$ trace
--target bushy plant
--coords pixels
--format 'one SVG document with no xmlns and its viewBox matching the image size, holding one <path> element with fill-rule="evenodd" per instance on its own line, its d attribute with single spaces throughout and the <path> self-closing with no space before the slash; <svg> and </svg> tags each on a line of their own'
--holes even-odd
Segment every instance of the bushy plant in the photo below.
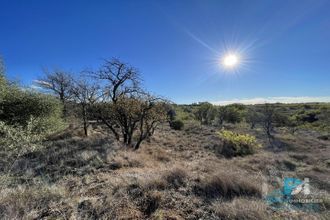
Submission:
<svg viewBox="0 0 330 220">
<path fill-rule="evenodd" d="M 318 116 L 320 113 L 320 111 L 315 110 L 312 110 L 308 111 L 303 111 L 299 112 L 296 116 L 298 120 L 302 121 L 303 123 L 307 122 L 308 123 L 312 123 L 319 120 L 318 117 Z"/>
<path fill-rule="evenodd" d="M 0 104 L 2 108 L 2 111 L 0 115 L 0 120 L 12 125 L 16 124 L 23 125 L 27 124 L 31 117 L 38 118 L 56 117 L 56 118 L 60 119 L 62 115 L 62 106 L 60 102 L 55 98 L 51 96 L 42 94 L 35 92 L 21 89 L 15 86 L 9 86 Z"/>
<path fill-rule="evenodd" d="M 258 144 L 256 139 L 254 136 L 247 134 L 239 134 L 231 131 L 225 130 L 220 130 L 222 131 L 218 132 L 219 135 L 222 139 L 224 143 L 223 142 L 223 147 L 221 152 L 224 156 L 228 157 L 243 156 L 253 154 L 255 153 L 256 149 L 260 147 L 260 144 Z"/>
<path fill-rule="evenodd" d="M 183 130 L 181 129 L 185 126 L 184 125 L 183 121 L 179 120 L 175 120 L 170 123 L 170 127 L 175 130 Z"/>
<path fill-rule="evenodd" d="M 23 89 L 16 85 L 8 83 L 3 74 L 0 87 L 0 145 L 2 149 L 11 153 L 23 153 L 35 149 L 38 144 L 36 144 L 50 134 L 64 128 L 65 125 L 61 118 L 62 114 L 62 105 L 57 99 L 51 96 L 41 94 L 25 89 Z"/>
<path fill-rule="evenodd" d="M 245 107 L 241 105 L 237 104 L 231 104 L 233 105 L 224 106 L 220 106 L 217 108 L 216 119 L 218 125 L 221 126 L 222 126 L 224 122 L 235 124 L 241 122 L 244 114 L 245 114 Z"/>
<path fill-rule="evenodd" d="M 22 88 L 17 85 L 8 83 L 5 78 L 1 83 L 0 88 L 1 93 L 0 98 L 0 120 L 9 125 L 26 127 L 31 118 L 38 119 L 39 125 L 40 125 L 39 130 L 43 132 L 46 130 L 53 130 L 61 124 L 62 110 L 63 107 L 59 100 L 52 96 L 48 95 L 41 94 L 37 92 Z"/>
<path fill-rule="evenodd" d="M 257 126 L 256 125 L 260 123 L 262 118 L 262 114 L 256 111 L 255 109 L 249 108 L 245 113 L 245 119 L 248 124 L 250 124 L 250 128 L 253 129 Z"/>
<path fill-rule="evenodd" d="M 216 114 L 216 110 L 214 106 L 210 103 L 206 102 L 201 102 L 203 103 L 199 103 L 199 105 L 195 111 L 194 114 L 195 114 L 195 118 L 202 124 L 209 125 L 214 119 Z"/>
<path fill-rule="evenodd" d="M 228 123 L 232 123 L 233 124 L 241 122 L 243 114 L 244 114 L 245 108 L 243 105 L 237 104 L 234 104 L 226 106 L 226 114 L 227 112 L 225 119 Z"/>
<path fill-rule="evenodd" d="M 28 151 L 35 149 L 38 145 L 37 143 L 42 140 L 43 136 L 35 131 L 37 126 L 34 120 L 32 118 L 25 127 L 21 126 L 18 126 L 8 125 L 1 121 L 0 122 L 0 144 L 4 150 L 10 153 L 18 154 L 22 154 Z"/>
<path fill-rule="evenodd" d="M 185 106 L 181 107 L 183 106 L 178 106 L 175 111 L 176 111 L 176 114 L 175 119 L 178 119 L 184 121 L 193 121 L 195 120 L 195 116 L 190 108 Z"/>
<path fill-rule="evenodd" d="M 297 115 L 294 115 L 286 118 L 288 119 L 286 120 L 284 125 L 287 127 L 288 127 L 292 134 L 293 134 L 297 131 L 298 127 L 302 124 L 301 121 L 298 120 L 296 116 Z"/>
<path fill-rule="evenodd" d="M 166 108 L 168 121 L 170 122 L 174 121 L 176 116 L 176 112 L 174 108 L 172 106 L 168 105 L 165 106 Z"/>
<path fill-rule="evenodd" d="M 3 108 L 1 104 L 3 102 L 7 89 L 6 90 L 7 84 L 6 80 L 5 78 L 4 73 L 1 57 L 0 58 L 0 114 L 2 114 L 3 110 Z"/>
</svg>

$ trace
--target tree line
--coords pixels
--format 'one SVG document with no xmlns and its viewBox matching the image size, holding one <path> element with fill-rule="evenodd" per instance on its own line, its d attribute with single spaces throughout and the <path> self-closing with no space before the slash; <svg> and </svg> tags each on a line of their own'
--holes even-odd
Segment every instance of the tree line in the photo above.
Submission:
<svg viewBox="0 0 330 220">
<path fill-rule="evenodd" d="M 189 111 L 193 116 L 195 120 L 199 121 L 200 124 L 205 125 L 210 125 L 223 127 L 225 123 L 236 124 L 244 121 L 250 125 L 250 129 L 254 129 L 258 126 L 261 127 L 271 143 L 274 137 L 274 131 L 276 127 L 287 127 L 293 135 L 300 126 L 318 121 L 319 120 L 318 116 L 319 112 L 312 110 L 307 111 L 301 110 L 294 112 L 290 112 L 290 114 L 285 114 L 282 108 L 277 104 L 272 104 L 268 103 L 248 106 L 241 104 L 234 104 L 223 106 L 216 106 L 208 102 L 199 102 L 201 103 L 196 103 L 184 108 L 185 111 Z"/>
<path fill-rule="evenodd" d="M 158 96 L 152 95 L 141 87 L 141 77 L 138 71 L 133 67 L 117 59 L 105 60 L 102 66 L 98 69 L 94 71 L 92 70 L 84 71 L 78 76 L 62 71 L 47 72 L 43 77 L 36 81 L 37 85 L 57 96 L 64 106 L 63 114 L 66 115 L 68 106 L 73 102 L 80 107 L 80 118 L 82 119 L 85 136 L 88 136 L 88 129 L 90 120 L 97 120 L 103 123 L 112 133 L 117 140 L 122 142 L 126 145 L 138 149 L 142 141 L 152 136 L 157 126 L 167 120 L 168 101 Z"/>
</svg>

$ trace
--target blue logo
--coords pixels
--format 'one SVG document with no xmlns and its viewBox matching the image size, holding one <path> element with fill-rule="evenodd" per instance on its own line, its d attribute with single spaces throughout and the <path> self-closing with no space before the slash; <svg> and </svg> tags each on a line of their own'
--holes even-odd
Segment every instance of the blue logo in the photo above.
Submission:
<svg viewBox="0 0 330 220">
<path fill-rule="evenodd" d="M 320 206 L 319 205 L 322 201 L 312 198 L 305 197 L 310 195 L 310 189 L 309 180 L 310 179 L 306 178 L 302 180 L 296 178 L 286 177 L 283 180 L 282 185 L 265 196 L 266 201 L 268 205 L 274 209 L 287 209 L 289 210 L 302 209 L 305 211 L 319 211 Z"/>
</svg>

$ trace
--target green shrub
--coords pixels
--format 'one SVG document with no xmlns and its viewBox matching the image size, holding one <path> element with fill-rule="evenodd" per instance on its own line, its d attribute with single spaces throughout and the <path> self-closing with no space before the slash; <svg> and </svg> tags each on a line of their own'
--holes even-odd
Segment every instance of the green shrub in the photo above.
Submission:
<svg viewBox="0 0 330 220">
<path fill-rule="evenodd" d="M 308 111 L 304 111 L 300 112 L 296 115 L 297 119 L 305 123 L 305 122 L 310 123 L 312 123 L 319 120 L 318 116 L 320 113 L 320 111 L 315 110 L 312 110 Z"/>
<path fill-rule="evenodd" d="M 27 89 L 23 89 L 16 85 L 8 83 L 4 78 L 0 85 L 0 121 L 3 121 L 6 125 L 21 126 L 25 127 L 32 118 L 39 123 L 36 127 L 40 132 L 44 132 L 53 131 L 63 124 L 62 119 L 62 111 L 63 107 L 60 101 L 54 97 L 49 95 L 42 94 Z"/>
<path fill-rule="evenodd" d="M 64 128 L 65 124 L 62 119 L 62 104 L 55 98 L 51 96 L 42 94 L 21 88 L 16 85 L 11 84 L 7 82 L 3 75 L 1 76 L 0 87 L 0 145 L 2 149 L 8 152 L 18 154 L 33 150 L 37 147 L 39 142 L 49 135 L 59 130 Z"/>
<path fill-rule="evenodd" d="M 222 130 L 218 133 L 223 140 L 223 147 L 221 152 L 224 156 L 228 157 L 243 156 L 253 154 L 255 153 L 256 149 L 260 147 L 260 146 L 257 142 L 255 137 L 251 135 L 247 134 L 238 134 L 231 131 L 226 130 Z"/>
<path fill-rule="evenodd" d="M 4 77 L 1 73 L 0 71 L 0 115 L 3 114 L 3 108 L 2 104 L 5 96 L 6 96 L 7 89 L 7 85 Z"/>
<path fill-rule="evenodd" d="M 15 86 L 11 86 L 6 89 L 7 91 L 1 101 L 0 105 L 2 110 L 0 113 L 0 120 L 12 125 L 18 124 L 25 126 L 31 117 L 38 118 L 43 118 L 54 117 L 60 119 L 62 115 L 62 104 L 57 99 L 53 97 L 48 95 L 44 95 L 36 92 L 31 91 L 23 90 Z"/>
<path fill-rule="evenodd" d="M 35 118 L 31 117 L 26 126 L 18 125 L 9 125 L 0 120 L 0 146 L 9 154 L 20 155 L 29 152 L 33 151 L 41 147 L 40 142 L 46 138 L 49 135 L 57 131 L 58 130 L 63 129 L 65 124 L 58 122 L 56 118 Z M 56 124 L 56 126 L 53 125 Z"/>
<path fill-rule="evenodd" d="M 242 120 L 245 113 L 245 107 L 241 105 L 237 104 L 234 104 L 225 106 L 220 106 L 217 108 L 216 119 L 217 125 L 222 126 L 224 122 L 230 123 L 233 124 L 240 123 Z"/>
<path fill-rule="evenodd" d="M 18 126 L 8 125 L 1 121 L 0 122 L 0 144 L 2 147 L 2 149 L 9 153 L 19 154 L 23 154 L 28 151 L 30 151 L 38 147 L 38 142 L 42 140 L 42 136 L 38 133 L 34 132 L 36 126 L 35 122 L 32 118 L 25 127 L 22 126 Z"/>
<path fill-rule="evenodd" d="M 244 109 L 245 108 L 241 108 L 243 107 L 237 104 L 235 104 L 231 105 L 225 106 L 226 110 L 226 114 L 225 121 L 233 124 L 241 122 Z"/>
<path fill-rule="evenodd" d="M 179 120 L 175 120 L 170 123 L 170 127 L 175 130 L 183 130 L 181 129 L 185 126 L 184 125 L 183 121 Z"/>
<path fill-rule="evenodd" d="M 200 121 L 201 124 L 207 125 L 211 124 L 215 117 L 216 113 L 216 108 L 210 103 L 206 102 L 202 102 L 197 105 L 199 105 L 195 111 L 194 113 L 196 120 Z"/>
</svg>

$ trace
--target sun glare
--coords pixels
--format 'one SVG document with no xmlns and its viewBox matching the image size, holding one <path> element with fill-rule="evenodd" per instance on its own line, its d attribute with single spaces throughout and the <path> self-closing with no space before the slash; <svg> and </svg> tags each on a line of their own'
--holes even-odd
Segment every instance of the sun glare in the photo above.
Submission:
<svg viewBox="0 0 330 220">
<path fill-rule="evenodd" d="M 227 54 L 229 55 L 225 55 L 222 60 L 222 65 L 226 68 L 232 68 L 238 65 L 239 61 L 239 59 L 237 55 L 233 54 Z"/>
</svg>

